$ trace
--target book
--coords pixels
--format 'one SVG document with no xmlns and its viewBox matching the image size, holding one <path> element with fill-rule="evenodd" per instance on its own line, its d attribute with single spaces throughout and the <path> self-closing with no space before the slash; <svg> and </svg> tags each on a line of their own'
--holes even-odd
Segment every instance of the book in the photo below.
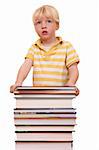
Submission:
<svg viewBox="0 0 99 150">
<path fill-rule="evenodd" d="M 37 126 L 33 125 L 15 125 L 16 132 L 17 131 L 74 131 L 74 125 L 58 125 L 60 126 L 56 125 L 58 126 L 52 125 L 35 125 Z"/>
<path fill-rule="evenodd" d="M 18 90 L 36 90 L 34 89 L 38 90 L 42 90 L 40 89 L 47 90 L 45 89 L 50 90 L 48 89 L 53 90 L 59 90 L 57 89 L 66 90 L 74 90 L 78 88 L 75 86 L 19 86 L 16 88 L 16 92 Z"/>
<path fill-rule="evenodd" d="M 34 142 L 30 141 L 32 142 L 23 141 L 25 142 L 21 141 L 16 141 L 16 146 L 15 144 L 16 150 L 72 150 L 72 142 L 63 142 L 65 141 L 61 142 L 63 141 L 59 142 Z"/>
<path fill-rule="evenodd" d="M 75 98 L 75 95 L 71 94 L 73 95 L 67 94 L 69 95 L 61 94 L 38 94 L 40 93 L 35 94 L 31 93 L 33 94 L 19 94 L 17 95 L 16 93 L 14 98 L 19 99 L 71 99 Z"/>
<path fill-rule="evenodd" d="M 27 113 L 21 114 L 23 113 L 19 114 L 14 114 L 14 118 L 17 118 L 15 119 L 20 118 L 29 118 L 27 119 L 31 118 L 29 119 L 34 118 L 32 119 L 39 118 L 72 118 L 76 117 L 75 114 L 50 114 L 52 113 L 48 114 L 39 114 Z"/>
<path fill-rule="evenodd" d="M 31 113 L 35 114 L 33 113 L 40 114 L 51 114 L 49 113 L 54 114 L 54 113 L 57 114 L 62 114 L 60 113 L 69 114 L 70 113 L 75 114 L 76 113 L 76 109 L 72 108 L 15 108 L 14 110 L 14 114 L 24 114 Z"/>
<path fill-rule="evenodd" d="M 26 98 L 26 97 L 22 99 L 20 98 L 16 98 L 16 108 L 72 108 L 72 100 L 68 99 L 64 99 L 60 98 L 59 100 L 59 96 L 57 99 L 52 98 L 54 99 L 47 99 L 49 98 L 44 99 L 42 98 L 36 99 L 32 98 L 34 99 L 30 98 Z"/>
<path fill-rule="evenodd" d="M 73 86 L 72 87 L 68 87 L 64 86 L 65 87 L 60 86 L 54 87 L 49 86 L 45 87 L 31 86 L 33 87 L 27 86 L 20 86 L 22 87 L 17 87 L 17 88 L 14 93 L 14 94 L 18 95 L 19 94 L 38 94 L 36 93 L 43 94 L 72 94 L 77 95 L 78 94 L 78 90 L 77 87 Z"/>
<path fill-rule="evenodd" d="M 60 87 L 62 88 L 61 91 L 59 86 L 58 88 L 57 86 L 57 90 L 53 87 L 52 91 L 54 92 L 47 92 L 46 94 L 47 89 L 49 89 L 49 88 L 48 86 L 46 90 L 46 87 L 44 87 L 41 89 L 40 89 L 41 87 L 29 87 L 28 89 L 25 87 L 20 87 L 15 91 L 14 95 L 15 93 L 16 104 L 16 108 L 67 108 L 65 107 L 70 108 L 72 108 L 72 99 L 75 98 L 75 94 L 71 93 L 73 94 L 67 93 L 69 94 L 62 94 L 64 93 L 59 94 L 59 90 L 60 91 L 62 92 L 63 88 L 64 87 Z M 28 93 L 28 94 L 26 93 L 30 91 L 29 90 L 32 92 L 36 90 L 37 90 L 37 93 Z M 39 94 L 39 90 L 44 92 L 41 94 Z M 68 88 L 66 87 L 65 87 L 66 89 Z M 39 88 L 38 90 L 36 89 Z M 55 92 L 57 91 L 58 93 Z M 73 88 L 72 86 L 71 88 Z M 21 93 L 22 92 L 24 93 Z"/>
<path fill-rule="evenodd" d="M 72 118 L 30 118 L 32 119 L 28 118 L 30 119 L 26 118 L 14 118 L 14 121 L 15 125 L 28 125 L 26 124 L 31 125 L 75 125 L 76 123 L 76 117 Z"/>
<path fill-rule="evenodd" d="M 60 131 L 56 132 L 58 131 L 52 131 L 54 132 L 50 131 L 46 131 L 48 132 L 44 131 L 39 132 L 41 131 L 36 132 L 38 131 L 34 132 L 36 131 L 32 132 L 34 131 L 16 131 L 17 140 L 20 141 L 72 141 L 72 132 Z"/>
</svg>

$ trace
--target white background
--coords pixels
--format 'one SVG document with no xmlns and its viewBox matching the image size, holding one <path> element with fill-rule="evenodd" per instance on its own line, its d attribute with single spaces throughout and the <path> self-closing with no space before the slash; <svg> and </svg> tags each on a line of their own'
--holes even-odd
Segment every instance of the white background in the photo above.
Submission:
<svg viewBox="0 0 99 150">
<path fill-rule="evenodd" d="M 98 58 L 98 32 L 99 34 L 98 27 L 98 16 L 99 18 L 98 11 L 99 7 L 97 2 L 99 1 L 97 0 L 40 0 L 4 0 L 0 2 L 0 150 L 14 150 L 15 145 L 14 144 L 15 137 L 14 130 L 13 110 L 15 106 L 15 101 L 12 94 L 9 93 L 9 89 L 10 85 L 14 83 L 18 69 L 23 62 L 28 49 L 31 45 L 33 41 L 37 40 L 37 36 L 35 33 L 32 22 L 32 15 L 35 9 L 44 4 L 49 4 L 54 6 L 58 9 L 60 16 L 60 28 L 57 34 L 63 37 L 63 39 L 70 41 L 74 46 L 76 48 L 79 55 L 80 59 L 79 69 L 80 75 L 77 85 L 80 90 L 80 95 L 74 101 L 74 105 L 77 109 L 77 125 L 75 129 L 76 131 L 74 135 L 74 150 L 99 150 L 99 146 L 98 142 L 99 138 L 98 134 L 99 132 L 99 116 L 98 87 L 99 82 L 98 78 L 99 74 L 98 69 L 99 65 Z M 24 85 L 32 85 L 32 70 L 24 83 Z"/>
</svg>

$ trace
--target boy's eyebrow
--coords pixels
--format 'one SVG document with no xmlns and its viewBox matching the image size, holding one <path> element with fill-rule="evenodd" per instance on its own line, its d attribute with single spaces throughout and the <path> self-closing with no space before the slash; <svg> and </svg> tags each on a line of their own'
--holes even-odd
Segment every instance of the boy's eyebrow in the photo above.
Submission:
<svg viewBox="0 0 99 150">
<path fill-rule="evenodd" d="M 34 22 L 35 23 L 39 21 L 41 21 L 41 19 L 35 19 Z"/>
<path fill-rule="evenodd" d="M 43 16 L 39 17 L 39 16 L 34 19 L 36 20 L 42 20 Z M 50 19 L 54 20 L 52 16 L 47 16 L 49 17 L 45 16 L 47 18 L 45 19 Z"/>
<path fill-rule="evenodd" d="M 39 19 L 35 19 L 34 22 L 42 21 L 44 19 L 41 18 L 37 18 Z M 49 20 L 54 21 L 54 19 L 50 17 L 47 17 L 46 20 Z"/>
</svg>

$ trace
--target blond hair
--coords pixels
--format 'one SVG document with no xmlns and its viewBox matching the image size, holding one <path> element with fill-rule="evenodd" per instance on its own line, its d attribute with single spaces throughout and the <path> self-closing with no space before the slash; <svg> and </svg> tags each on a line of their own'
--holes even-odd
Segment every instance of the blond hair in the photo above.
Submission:
<svg viewBox="0 0 99 150">
<path fill-rule="evenodd" d="M 55 10 L 57 9 L 52 6 L 48 5 L 44 5 L 39 8 L 37 9 L 36 10 L 33 15 L 33 23 L 34 23 L 36 19 L 43 17 L 41 16 L 46 16 L 46 17 L 54 19 L 56 23 L 58 23 L 59 26 L 59 15 L 57 10 Z"/>
</svg>

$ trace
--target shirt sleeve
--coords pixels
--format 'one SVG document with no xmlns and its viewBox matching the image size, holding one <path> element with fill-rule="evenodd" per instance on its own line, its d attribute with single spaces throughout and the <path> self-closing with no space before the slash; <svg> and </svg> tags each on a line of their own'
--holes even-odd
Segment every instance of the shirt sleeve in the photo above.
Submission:
<svg viewBox="0 0 99 150">
<path fill-rule="evenodd" d="M 75 49 L 74 48 L 71 43 L 68 42 L 66 49 L 67 50 L 66 53 L 66 67 L 68 68 L 75 63 L 79 63 L 80 59 L 79 61 L 79 58 L 78 54 L 77 54 Z"/>
<path fill-rule="evenodd" d="M 32 60 L 33 62 L 34 60 L 34 53 L 33 46 L 31 46 L 28 51 L 25 57 L 26 60 L 27 58 Z"/>
</svg>

